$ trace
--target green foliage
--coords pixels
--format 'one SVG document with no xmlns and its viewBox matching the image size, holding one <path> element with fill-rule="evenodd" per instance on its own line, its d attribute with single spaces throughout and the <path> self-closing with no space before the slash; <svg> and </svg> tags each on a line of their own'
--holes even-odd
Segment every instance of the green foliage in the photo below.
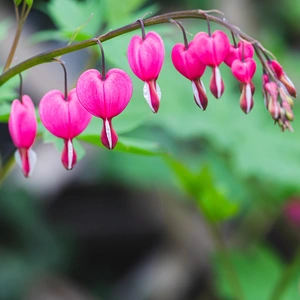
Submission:
<svg viewBox="0 0 300 300">
<path fill-rule="evenodd" d="M 14 0 L 15 5 L 18 6 L 20 5 L 23 0 Z"/>
<path fill-rule="evenodd" d="M 233 202 L 229 200 L 227 196 L 222 189 L 217 186 L 213 178 L 210 170 L 208 166 L 202 166 L 200 170 L 195 173 L 191 172 L 187 167 L 175 160 L 170 158 L 166 158 L 171 167 L 173 171 L 177 176 L 184 188 L 190 195 L 206 218 L 211 222 L 218 222 L 223 221 L 233 216 L 237 213 L 238 209 L 238 204 Z"/>
<path fill-rule="evenodd" d="M 39 42 L 43 40 L 56 39 L 80 41 L 86 39 L 97 36 L 103 23 L 104 9 L 104 1 L 93 0 L 79 1 L 68 0 L 62 1 L 56 0 L 52 0 L 44 6 L 39 8 L 43 11 L 51 18 L 58 30 L 44 31 L 39 32 L 32 37 L 32 41 Z"/>
<path fill-rule="evenodd" d="M 266 247 L 264 246 L 258 246 L 245 251 L 239 250 L 232 251 L 230 255 L 230 259 L 236 270 L 245 296 L 245 300 L 265 300 L 270 298 L 276 285 L 280 278 L 280 277 L 284 270 L 284 265 L 276 255 L 276 254 Z M 226 270 L 223 268 L 219 257 L 216 257 L 215 263 L 215 267 L 217 275 L 217 288 L 221 297 L 232 299 L 233 295 L 232 290 L 229 288 Z M 292 300 L 300 298 L 300 293 L 298 285 L 298 279 L 300 275 L 299 268 L 286 291 L 280 299 L 285 300 Z"/>
</svg>

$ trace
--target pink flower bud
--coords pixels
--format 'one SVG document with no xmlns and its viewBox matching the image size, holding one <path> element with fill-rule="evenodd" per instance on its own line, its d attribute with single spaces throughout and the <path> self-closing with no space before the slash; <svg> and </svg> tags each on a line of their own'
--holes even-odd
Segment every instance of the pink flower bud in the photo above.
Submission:
<svg viewBox="0 0 300 300">
<path fill-rule="evenodd" d="M 90 121 L 92 116 L 89 112 L 85 110 L 78 100 L 76 92 L 76 89 L 72 89 L 69 93 L 66 101 L 62 92 L 58 90 L 52 90 L 45 94 L 41 100 L 39 106 L 39 112 L 41 121 L 46 128 L 55 136 L 64 140 L 64 146 L 61 159 L 64 166 L 67 170 L 71 170 L 75 165 L 77 161 L 77 158 L 75 150 L 73 146 L 72 140 L 81 133 L 86 128 Z"/>
<path fill-rule="evenodd" d="M 201 32 L 196 35 L 194 39 L 196 44 L 198 56 L 200 61 L 204 64 L 214 69 L 211 78 L 210 85 L 210 89 L 212 93 L 216 98 L 220 98 L 224 91 L 224 83 L 221 77 L 220 71 L 218 66 L 223 62 L 226 57 L 228 53 L 230 44 L 228 38 L 224 32 L 217 30 L 210 37 L 206 32 Z"/>
<path fill-rule="evenodd" d="M 234 60 L 238 59 L 241 60 L 249 58 L 253 58 L 254 54 L 254 48 L 252 44 L 246 41 L 240 41 L 237 47 L 230 45 L 230 47 L 227 55 L 224 61 L 230 68 Z"/>
<path fill-rule="evenodd" d="M 287 76 L 282 67 L 276 60 L 271 60 L 269 63 L 270 66 L 274 71 L 278 79 L 283 85 L 291 96 L 295 98 L 296 96 L 296 89 L 293 83 L 288 76 Z"/>
<path fill-rule="evenodd" d="M 161 92 L 159 87 L 156 81 L 158 77 L 161 70 L 164 59 L 165 50 L 164 49 L 164 44 L 162 38 L 155 32 L 152 31 L 146 34 L 145 39 L 137 35 L 133 36 L 129 44 L 127 54 L 130 67 L 135 75 L 140 79 L 145 82 L 143 92 L 145 98 L 152 111 L 155 113 L 158 111 L 160 103 L 161 96 Z"/>
<path fill-rule="evenodd" d="M 9 116 L 8 126 L 11 137 L 14 144 L 18 149 L 15 153 L 15 158 L 17 162 L 20 166 L 25 177 L 29 177 L 31 175 L 37 159 L 35 152 L 31 148 L 34 142 L 36 136 L 37 128 L 37 122 L 36 118 L 34 105 L 30 97 L 26 95 L 22 95 L 22 102 L 16 98 L 12 103 L 10 117 Z"/>
<path fill-rule="evenodd" d="M 197 50 L 194 41 L 190 41 L 187 49 L 184 44 L 179 43 L 174 46 L 172 50 L 172 54 L 171 55 L 173 64 L 177 71 L 187 78 L 192 81 L 192 87 L 196 104 L 203 110 L 205 110 L 207 106 L 207 98 L 204 86 L 200 78 L 203 74 L 205 70 L 206 66 L 202 63 L 200 61 L 196 52 Z"/>
<path fill-rule="evenodd" d="M 252 91 L 251 88 L 251 84 L 249 83 L 243 85 L 242 93 L 240 99 L 240 106 L 243 111 L 247 114 L 250 112 L 253 107 L 254 104 Z"/>
<path fill-rule="evenodd" d="M 130 77 L 123 70 L 114 68 L 108 71 L 104 80 L 98 70 L 92 69 L 85 71 L 79 78 L 77 84 L 77 93 L 79 101 L 85 109 L 95 116 L 103 119 L 103 128 L 101 134 L 101 140 L 104 146 L 110 149 L 114 148 L 118 140 L 118 136 L 112 126 L 112 118 L 120 114 L 125 109 L 129 102 L 132 95 L 132 83 Z"/>
</svg>

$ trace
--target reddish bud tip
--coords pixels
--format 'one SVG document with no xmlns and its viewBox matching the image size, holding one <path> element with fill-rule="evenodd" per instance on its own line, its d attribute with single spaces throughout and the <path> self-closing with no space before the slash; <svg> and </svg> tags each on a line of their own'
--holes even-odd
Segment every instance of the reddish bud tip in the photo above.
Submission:
<svg viewBox="0 0 300 300">
<path fill-rule="evenodd" d="M 116 146 L 118 139 L 118 137 L 112 125 L 111 119 L 104 119 L 103 121 L 103 125 L 101 135 L 101 141 L 103 145 L 107 148 L 111 150 Z"/>
<path fill-rule="evenodd" d="M 220 71 L 218 67 L 214 67 L 212 71 L 212 74 L 210 82 L 210 90 L 215 97 L 215 98 L 219 99 L 222 95 L 224 92 L 225 88 L 224 83 L 222 79 Z"/>
</svg>

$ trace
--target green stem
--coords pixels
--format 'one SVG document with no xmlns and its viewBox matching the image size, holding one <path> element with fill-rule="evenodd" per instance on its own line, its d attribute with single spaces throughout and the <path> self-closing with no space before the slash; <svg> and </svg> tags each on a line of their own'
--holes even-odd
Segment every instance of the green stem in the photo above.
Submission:
<svg viewBox="0 0 300 300">
<path fill-rule="evenodd" d="M 22 32 L 23 26 L 27 18 L 31 8 L 31 6 L 28 6 L 26 10 L 26 1 L 23 1 L 22 10 L 21 8 L 21 13 L 19 13 L 19 10 L 17 5 L 15 3 L 15 11 L 17 23 L 18 25 L 17 30 L 14 37 L 13 43 L 10 50 L 8 57 L 6 61 L 3 69 L 3 73 L 5 73 L 9 68 L 13 60 L 20 38 Z"/>
<path fill-rule="evenodd" d="M 140 21 L 135 22 L 127 25 L 94 38 L 87 40 L 63 47 L 47 51 L 32 57 L 24 61 L 9 69 L 0 76 L 0 86 L 17 74 L 37 65 L 44 63 L 49 62 L 54 58 L 58 56 L 76 51 L 95 45 L 97 39 L 101 42 L 103 42 L 140 28 Z M 208 15 L 205 11 L 199 10 L 188 10 L 182 11 L 168 13 L 149 18 L 144 20 L 144 27 L 164 23 L 168 23 L 170 19 L 185 19 L 187 18 L 208 19 L 223 26 L 242 38 L 251 42 L 256 43 L 257 47 L 262 47 L 256 40 L 244 33 L 237 27 L 218 17 L 212 15 Z"/>
<path fill-rule="evenodd" d="M 278 300 L 282 299 L 282 297 L 288 286 L 288 285 L 294 277 L 296 271 L 299 271 L 300 267 L 300 248 L 299 248 L 292 262 L 287 266 L 277 284 L 276 284 L 272 294 L 270 298 L 270 300 Z"/>
<path fill-rule="evenodd" d="M 240 284 L 240 281 L 235 268 L 231 261 L 231 259 L 226 246 L 217 227 L 213 224 L 211 222 L 207 221 L 207 223 L 212 232 L 217 250 L 221 257 L 222 262 L 227 276 L 228 282 L 231 287 L 234 297 L 235 300 L 241 300 L 245 299 L 242 288 Z"/>
<path fill-rule="evenodd" d="M 19 24 L 16 31 L 12 46 L 11 47 L 8 57 L 4 66 L 3 71 L 4 72 L 8 70 L 13 60 L 17 47 L 21 34 L 23 27 L 23 26 Z"/>
</svg>

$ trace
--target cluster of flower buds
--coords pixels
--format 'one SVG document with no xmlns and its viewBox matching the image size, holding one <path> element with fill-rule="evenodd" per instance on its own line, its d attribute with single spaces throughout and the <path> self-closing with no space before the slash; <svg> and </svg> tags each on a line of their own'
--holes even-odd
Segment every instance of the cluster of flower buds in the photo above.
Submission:
<svg viewBox="0 0 300 300">
<path fill-rule="evenodd" d="M 275 60 L 271 60 L 267 55 L 267 63 L 264 69 L 264 73 L 262 77 L 262 90 L 264 98 L 264 102 L 266 107 L 270 113 L 275 122 L 281 127 L 282 131 L 287 130 L 293 131 L 292 127 L 290 122 L 294 120 L 293 108 L 294 102 L 291 97 L 296 97 L 296 91 L 295 87 L 292 82 L 283 70 L 282 66 Z"/>
<path fill-rule="evenodd" d="M 208 32 L 198 32 L 190 43 L 187 39 L 182 23 L 172 20 L 183 31 L 184 43 L 177 43 L 172 49 L 171 58 L 174 66 L 178 72 L 191 81 L 194 99 L 197 105 L 203 110 L 207 109 L 208 99 L 204 85 L 201 79 L 207 67 L 211 67 L 210 91 L 218 100 L 224 92 L 225 87 L 219 67 L 223 62 L 230 67 L 233 75 L 239 81 L 241 90 L 240 107 L 247 114 L 252 110 L 255 89 L 252 79 L 256 70 L 256 63 L 253 58 L 255 49 L 263 66 L 263 93 L 266 107 L 275 121 L 283 130 L 287 129 L 292 130 L 290 123 L 294 117 L 292 110 L 294 101 L 290 98 L 296 96 L 296 89 L 276 60 L 270 60 L 263 48 L 255 41 L 251 42 L 241 39 L 237 45 L 233 34 L 233 45 L 231 45 L 229 39 L 225 33 L 219 30 L 211 33 L 208 21 Z M 72 140 L 84 131 L 93 116 L 103 119 L 103 124 L 100 138 L 103 145 L 108 149 L 112 149 L 117 145 L 118 137 L 112 125 L 112 119 L 121 113 L 127 106 L 131 98 L 133 89 L 131 80 L 128 74 L 120 69 L 114 68 L 106 72 L 103 47 L 99 40 L 95 39 L 100 48 L 102 56 L 102 70 L 90 69 L 80 75 L 76 87 L 68 93 L 66 69 L 63 63 L 59 61 L 63 66 L 65 77 L 65 94 L 58 90 L 49 91 L 41 100 L 39 106 L 40 119 L 44 126 L 55 136 L 64 140 L 64 146 L 61 159 L 64 166 L 68 171 L 75 166 L 77 158 Z M 142 36 L 134 35 L 128 45 L 127 55 L 130 68 L 137 77 L 144 82 L 143 94 L 151 110 L 156 113 L 160 107 L 161 93 L 157 80 L 163 64 L 165 53 L 163 39 L 155 32 L 145 33 L 143 21 L 138 19 L 141 25 Z M 9 130 L 15 145 L 18 149 L 16 153 L 16 159 L 22 168 L 25 177 L 31 175 L 37 157 L 31 148 L 35 140 L 37 125 L 34 107 L 31 98 L 20 93 L 20 100 L 13 100 L 9 122 Z"/>
</svg>

